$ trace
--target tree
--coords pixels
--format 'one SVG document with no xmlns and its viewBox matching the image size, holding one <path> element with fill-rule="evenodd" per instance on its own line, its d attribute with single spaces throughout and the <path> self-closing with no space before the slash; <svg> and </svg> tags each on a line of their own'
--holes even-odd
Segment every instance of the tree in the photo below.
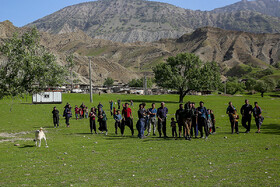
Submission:
<svg viewBox="0 0 280 187">
<path fill-rule="evenodd" d="M 206 89 L 216 89 L 221 82 L 219 68 L 215 62 L 208 62 L 203 65 L 199 57 L 193 54 L 187 53 L 181 53 L 174 57 L 170 57 L 167 59 L 167 63 L 163 63 L 159 64 L 155 67 L 153 69 L 155 76 L 155 81 L 158 86 L 169 89 L 174 89 L 178 91 L 179 95 L 179 102 L 183 102 L 183 100 L 187 93 L 192 90 L 199 91 Z"/>
<path fill-rule="evenodd" d="M 251 91 L 252 92 L 253 91 L 256 84 L 256 80 L 252 78 L 248 78 L 245 83 L 246 90 L 249 92 Z"/>
<path fill-rule="evenodd" d="M 70 56 L 69 54 L 66 58 L 67 64 L 66 68 L 67 66 L 67 68 L 70 72 L 70 76 L 71 90 L 73 89 L 73 81 L 74 83 L 73 76 L 73 68 L 75 67 L 76 63 L 73 59 L 74 59 L 74 55 L 72 53 Z"/>
<path fill-rule="evenodd" d="M 12 38 L 6 40 L 2 46 L 0 46 L 0 53 L 3 60 L 0 66 L 0 98 L 7 96 L 15 97 L 16 96 L 22 96 L 25 94 L 29 94 L 38 93 L 44 90 L 49 86 L 60 86 L 64 81 L 65 74 L 65 70 L 60 66 L 56 62 L 56 57 L 45 49 L 44 47 L 40 45 L 40 38 L 37 29 L 33 28 L 25 33 L 20 37 L 16 32 Z"/>
<path fill-rule="evenodd" d="M 144 85 L 144 78 L 140 78 L 142 79 L 133 79 L 128 83 L 129 87 L 143 87 Z M 147 78 L 147 87 L 150 88 L 153 86 L 154 82 L 155 81 L 151 78 Z"/>
<path fill-rule="evenodd" d="M 113 85 L 114 81 L 112 78 L 108 77 L 107 79 L 106 77 L 104 84 L 102 85 L 109 87 Z"/>
<path fill-rule="evenodd" d="M 264 96 L 264 93 L 271 91 L 273 91 L 275 89 L 276 85 L 275 81 L 272 79 L 268 78 L 264 80 L 261 80 L 257 81 L 256 85 L 255 86 L 255 90 L 259 92 L 260 92 L 262 97 Z"/>
<path fill-rule="evenodd" d="M 237 78 L 235 77 L 230 77 L 228 81 L 226 83 L 226 93 L 233 95 L 237 93 L 237 92 L 241 92 L 245 90 L 245 85 L 243 83 L 239 82 Z"/>
</svg>

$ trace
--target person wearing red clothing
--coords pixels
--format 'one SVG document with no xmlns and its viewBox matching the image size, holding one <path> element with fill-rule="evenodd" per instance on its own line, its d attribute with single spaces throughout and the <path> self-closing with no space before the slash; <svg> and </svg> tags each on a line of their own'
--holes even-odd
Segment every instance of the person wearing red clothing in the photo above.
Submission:
<svg viewBox="0 0 280 187">
<path fill-rule="evenodd" d="M 75 115 L 77 121 L 80 113 L 80 110 L 77 106 L 76 104 L 75 109 Z"/>
<path fill-rule="evenodd" d="M 129 104 L 127 103 L 125 103 L 125 105 L 122 111 L 123 121 L 124 125 L 128 126 L 130 128 L 132 136 L 134 135 L 133 122 L 132 112 L 130 108 L 129 109 Z"/>
<path fill-rule="evenodd" d="M 95 119 L 96 115 L 96 113 L 95 108 L 91 108 L 91 111 L 89 115 L 90 121 L 90 130 L 92 135 L 94 133 L 92 132 L 94 129 L 95 133 L 96 134 L 97 134 L 96 127 Z"/>
</svg>

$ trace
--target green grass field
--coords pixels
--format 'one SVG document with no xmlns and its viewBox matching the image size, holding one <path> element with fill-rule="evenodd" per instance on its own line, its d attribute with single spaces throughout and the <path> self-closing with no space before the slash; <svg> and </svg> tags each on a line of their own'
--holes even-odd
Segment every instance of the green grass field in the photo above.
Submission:
<svg viewBox="0 0 280 187">
<path fill-rule="evenodd" d="M 185 101 L 191 100 L 197 103 L 201 100 L 205 101 L 205 106 L 214 110 L 216 117 L 217 134 L 211 135 L 207 141 L 203 139 L 195 139 L 188 141 L 181 139 L 176 140 L 172 138 L 164 139 L 156 137 L 149 137 L 140 141 L 136 136 L 131 137 L 130 130 L 126 128 L 125 137 L 115 136 L 114 131 L 114 121 L 110 116 L 108 122 L 109 132 L 108 137 L 102 134 L 94 135 L 89 134 L 89 120 L 70 120 L 71 128 L 66 128 L 64 119 L 60 117 L 60 128 L 53 128 L 51 111 L 54 105 L 31 105 L 31 98 L 15 101 L 12 112 L 9 112 L 11 105 L 11 100 L 5 99 L 0 101 L 0 150 L 0 186 L 280 186 L 280 120 L 279 109 L 280 99 L 267 96 L 263 98 L 256 95 L 246 97 L 231 97 L 216 95 L 214 96 L 186 96 Z M 124 95 L 94 95 L 94 104 L 89 104 L 89 95 L 77 94 L 63 94 L 63 104 L 56 106 L 62 115 L 64 103 L 69 102 L 72 106 L 79 105 L 83 102 L 89 107 L 96 106 L 101 101 L 108 116 L 109 116 L 109 100 L 113 99 L 115 101 L 119 98 L 124 102 L 131 99 L 135 101 L 133 111 L 135 125 L 137 106 L 140 102 L 146 102 L 148 106 L 154 101 L 158 108 L 160 101 L 165 101 L 169 110 L 168 123 L 178 107 L 178 95 L 146 96 Z M 235 107 L 239 109 L 243 104 L 245 98 L 249 99 L 251 104 L 257 100 L 262 108 L 265 119 L 260 135 L 255 133 L 256 129 L 253 119 L 251 134 L 242 133 L 246 130 L 240 125 L 240 134 L 230 134 L 230 126 L 228 117 L 225 113 L 228 101 L 232 101 Z M 41 148 L 33 147 L 34 131 L 41 127 L 45 128 L 49 148 L 45 147 L 44 140 Z M 168 136 L 171 137 L 171 129 L 168 125 Z M 12 137 L 2 136 L 6 134 L 11 136 L 15 133 L 19 133 Z M 21 144 L 15 147 L 14 144 Z"/>
</svg>

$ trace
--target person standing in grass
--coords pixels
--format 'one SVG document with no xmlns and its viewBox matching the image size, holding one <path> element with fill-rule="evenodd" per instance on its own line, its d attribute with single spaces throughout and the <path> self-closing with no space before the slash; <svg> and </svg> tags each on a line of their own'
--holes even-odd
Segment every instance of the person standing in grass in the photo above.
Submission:
<svg viewBox="0 0 280 187">
<path fill-rule="evenodd" d="M 77 106 L 76 104 L 75 109 L 75 115 L 77 121 L 78 119 L 80 114 L 80 110 Z"/>
<path fill-rule="evenodd" d="M 85 118 L 87 119 L 89 114 L 88 111 L 88 107 L 85 107 Z"/>
<path fill-rule="evenodd" d="M 71 108 L 69 104 L 65 106 L 65 111 L 64 109 L 63 117 L 65 117 L 65 119 L 67 127 L 70 127 L 70 119 L 72 115 L 71 110 Z"/>
<path fill-rule="evenodd" d="M 184 111 L 183 104 L 181 104 L 180 103 L 179 108 L 176 112 L 175 115 L 176 120 L 178 124 L 179 132 L 179 138 L 181 137 L 182 133 L 182 131 L 184 124 L 183 120 L 184 116 Z"/>
<path fill-rule="evenodd" d="M 113 105 L 114 103 L 112 99 L 110 102 L 109 100 L 110 107 L 110 111 L 112 117 L 113 113 L 113 111 L 112 113 L 113 107 Z"/>
<path fill-rule="evenodd" d="M 193 116 L 192 112 L 193 112 L 191 107 L 191 103 L 190 101 L 186 103 L 184 109 L 184 136 L 186 140 L 191 140 L 190 132 L 192 124 L 192 116 Z"/>
<path fill-rule="evenodd" d="M 229 107 L 228 105 L 226 112 L 227 113 L 229 117 L 229 121 L 230 121 L 232 128 L 234 125 L 234 121 L 233 116 L 234 112 L 236 109 L 232 104 L 231 100 L 229 103 Z"/>
<path fill-rule="evenodd" d="M 260 133 L 260 129 L 264 119 L 262 115 L 262 109 L 259 107 L 258 102 L 253 103 L 255 104 L 255 106 L 253 110 L 253 115 L 255 119 L 256 124 L 258 131 L 257 129 L 256 133 Z"/>
<path fill-rule="evenodd" d="M 81 119 L 82 118 L 86 117 L 83 115 L 85 115 L 84 112 L 85 106 L 83 102 L 80 106 L 81 112 L 80 110 L 81 115 Z"/>
<path fill-rule="evenodd" d="M 162 131 L 165 139 L 166 137 L 167 139 L 166 130 L 166 122 L 168 111 L 169 110 L 165 107 L 165 103 L 163 101 L 161 104 L 161 107 L 157 109 L 158 125 L 158 130 L 160 139 L 162 135 Z"/>
<path fill-rule="evenodd" d="M 171 118 L 171 122 L 172 132 L 172 136 L 174 139 L 174 136 L 176 141 L 177 139 L 177 134 L 176 127 L 176 123 L 177 123 L 174 118 Z"/>
<path fill-rule="evenodd" d="M 149 136 L 151 132 L 152 127 L 153 125 L 153 136 L 157 135 L 155 134 L 156 130 L 156 119 L 157 109 L 155 107 L 155 103 L 152 103 L 152 108 L 148 109 L 149 118 L 148 125 L 148 130 L 147 128 L 148 133 L 147 136 Z"/>
<path fill-rule="evenodd" d="M 107 118 L 106 114 L 104 110 L 101 109 L 103 108 L 98 108 L 98 115 L 99 129 L 101 132 L 102 134 L 104 130 L 106 132 L 105 135 L 109 134 L 108 133 L 107 124 Z"/>
<path fill-rule="evenodd" d="M 191 129 L 190 135 L 191 133 L 191 137 L 193 137 L 193 134 L 195 134 L 195 138 L 197 138 L 198 134 L 198 125 L 197 118 L 198 114 L 197 113 L 197 109 L 195 107 L 195 103 L 193 102 L 191 103 L 192 105 L 191 104 L 192 108 L 191 106 L 192 112 L 192 118 L 191 116 L 192 120 L 192 124 Z"/>
<path fill-rule="evenodd" d="M 211 108 L 210 113 L 212 124 L 212 134 L 215 134 L 216 132 L 216 126 L 215 128 L 216 123 L 215 116 L 213 111 Z"/>
<path fill-rule="evenodd" d="M 140 103 L 138 113 L 138 117 L 139 119 L 137 123 L 138 137 L 141 139 L 145 138 L 144 137 L 145 126 L 146 120 L 146 109 L 145 111 L 144 106 L 145 105 L 141 104 Z"/>
<path fill-rule="evenodd" d="M 118 110 L 120 110 L 121 102 L 121 100 L 119 98 L 117 101 L 118 106 Z"/>
<path fill-rule="evenodd" d="M 124 125 L 128 126 L 130 128 L 132 136 L 134 135 L 133 123 L 132 119 L 133 121 L 132 111 L 130 107 L 129 109 L 129 104 L 127 103 L 125 103 L 125 107 L 124 105 L 122 112 Z"/>
<path fill-rule="evenodd" d="M 207 139 L 209 135 L 208 132 L 209 132 L 208 129 L 207 121 L 208 115 L 206 107 L 204 107 L 204 101 L 203 103 L 201 100 L 200 105 L 197 109 L 198 113 L 198 127 L 201 134 L 201 138 L 203 138 L 204 137 L 203 134 L 203 129 L 204 127 L 205 137 L 205 139 Z"/>
<path fill-rule="evenodd" d="M 208 126 L 208 133 L 211 134 L 212 134 L 212 129 L 213 125 L 212 127 L 212 121 L 211 116 L 210 109 L 207 110 L 208 116 L 207 124 Z"/>
<path fill-rule="evenodd" d="M 53 116 L 53 120 L 54 128 L 59 127 L 59 112 L 56 107 L 54 107 L 52 112 Z"/>
<path fill-rule="evenodd" d="M 97 134 L 96 127 L 95 119 L 96 115 L 96 113 L 95 108 L 91 108 L 91 110 L 89 114 L 90 122 L 90 131 L 92 135 L 94 133 L 92 132 L 94 129 L 95 134 Z"/>
<path fill-rule="evenodd" d="M 239 133 L 238 127 L 238 123 L 239 115 L 237 114 L 237 110 L 236 109 L 232 115 L 233 121 L 233 126 L 231 126 L 231 133 L 234 134 L 234 128 L 235 130 L 235 131 L 238 135 Z"/>
<path fill-rule="evenodd" d="M 242 107 L 240 111 L 240 112 L 242 116 L 242 126 L 246 129 L 245 133 L 249 133 L 250 132 L 251 122 L 251 117 L 253 116 L 251 116 L 253 109 L 252 105 L 249 104 L 249 100 L 247 99 L 246 98 L 245 103 Z M 248 122 L 248 126 L 247 124 Z"/>
<path fill-rule="evenodd" d="M 133 100 L 130 101 L 131 107 L 133 107 L 133 102 L 134 104 Z"/>
<path fill-rule="evenodd" d="M 84 114 L 84 111 L 82 107 L 79 108 L 80 119 L 82 119 Z"/>
<path fill-rule="evenodd" d="M 117 135 L 118 126 L 121 130 L 121 134 L 123 137 L 124 129 L 122 129 L 121 122 L 122 121 L 122 117 L 119 110 L 117 110 L 117 114 L 115 116 L 114 114 L 115 124 L 115 134 Z"/>
</svg>

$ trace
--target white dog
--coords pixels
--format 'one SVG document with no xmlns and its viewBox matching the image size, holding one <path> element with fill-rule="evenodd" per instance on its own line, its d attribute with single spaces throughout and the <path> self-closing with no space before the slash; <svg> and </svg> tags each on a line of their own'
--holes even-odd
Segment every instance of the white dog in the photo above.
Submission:
<svg viewBox="0 0 280 187">
<path fill-rule="evenodd" d="M 41 146 L 41 139 L 44 139 L 46 144 L 47 147 L 47 144 L 46 137 L 43 131 L 43 129 L 41 126 L 40 130 L 36 130 L 35 133 L 35 137 L 34 142 L 35 140 L 35 144 L 37 147 L 37 142 L 39 142 L 38 148 L 39 147 Z"/>
</svg>

